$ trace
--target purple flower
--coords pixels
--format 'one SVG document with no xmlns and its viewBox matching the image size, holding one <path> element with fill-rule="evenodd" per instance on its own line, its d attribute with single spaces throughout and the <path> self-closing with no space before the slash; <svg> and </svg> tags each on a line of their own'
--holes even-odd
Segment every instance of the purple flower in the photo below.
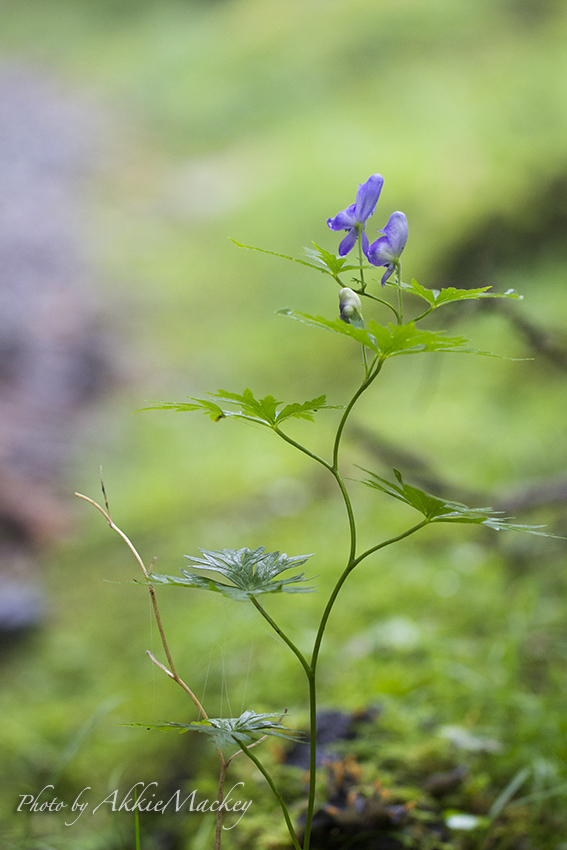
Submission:
<svg viewBox="0 0 567 850">
<path fill-rule="evenodd" d="M 385 234 L 374 242 L 367 250 L 366 255 L 372 265 L 386 267 L 386 271 L 382 277 L 380 284 L 384 285 L 389 278 L 399 262 L 399 258 L 405 247 L 408 237 L 408 226 L 406 217 L 403 212 L 397 211 L 392 213 L 385 228 L 381 232 Z"/>
<path fill-rule="evenodd" d="M 339 255 L 344 256 L 353 248 L 357 240 L 359 231 L 362 230 L 362 247 L 365 254 L 369 244 L 368 239 L 364 231 L 365 223 L 373 214 L 383 185 L 383 177 L 379 174 L 374 174 L 364 183 L 359 185 L 356 197 L 356 202 L 337 214 L 334 218 L 328 218 L 327 223 L 329 228 L 335 231 L 348 230 L 347 236 L 341 242 L 339 248 Z"/>
</svg>

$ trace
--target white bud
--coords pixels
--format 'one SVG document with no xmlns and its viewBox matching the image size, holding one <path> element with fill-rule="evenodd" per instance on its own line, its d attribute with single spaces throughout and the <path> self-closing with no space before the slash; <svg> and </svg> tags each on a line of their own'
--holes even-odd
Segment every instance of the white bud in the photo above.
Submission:
<svg viewBox="0 0 567 850">
<path fill-rule="evenodd" d="M 357 293 L 348 287 L 344 287 L 339 291 L 340 314 L 340 318 L 347 323 L 362 323 L 361 306 L 361 301 Z"/>
</svg>

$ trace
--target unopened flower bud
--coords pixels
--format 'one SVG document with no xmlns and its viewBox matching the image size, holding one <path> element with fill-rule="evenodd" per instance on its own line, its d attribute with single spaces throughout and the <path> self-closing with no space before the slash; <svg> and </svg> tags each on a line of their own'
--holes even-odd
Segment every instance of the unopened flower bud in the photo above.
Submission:
<svg viewBox="0 0 567 850">
<path fill-rule="evenodd" d="M 348 287 L 344 287 L 339 291 L 340 314 L 340 318 L 347 323 L 350 323 L 357 327 L 363 327 L 361 308 L 361 301 L 357 293 Z"/>
</svg>

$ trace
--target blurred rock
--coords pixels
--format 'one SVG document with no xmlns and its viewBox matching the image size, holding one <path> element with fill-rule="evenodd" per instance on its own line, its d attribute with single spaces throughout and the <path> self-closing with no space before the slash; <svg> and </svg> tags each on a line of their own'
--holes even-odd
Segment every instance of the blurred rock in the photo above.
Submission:
<svg viewBox="0 0 567 850">
<path fill-rule="evenodd" d="M 62 477 L 75 443 L 81 413 L 109 379 L 109 367 L 98 327 L 97 307 L 92 293 L 93 273 L 88 260 L 86 182 L 97 160 L 96 115 L 38 69 L 0 66 L 0 315 L 0 632 L 13 633 L 34 624 L 41 618 L 42 606 L 36 578 L 35 553 L 62 534 L 67 524 L 67 508 L 60 496 Z"/>
</svg>

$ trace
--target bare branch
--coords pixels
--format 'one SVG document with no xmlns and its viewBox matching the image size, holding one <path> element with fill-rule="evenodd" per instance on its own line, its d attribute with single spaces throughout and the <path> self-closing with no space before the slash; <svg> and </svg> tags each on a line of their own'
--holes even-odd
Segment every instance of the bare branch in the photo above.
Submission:
<svg viewBox="0 0 567 850">
<path fill-rule="evenodd" d="M 107 512 L 109 516 L 111 516 L 110 511 L 109 504 L 104 484 L 103 475 L 102 464 L 100 467 L 100 476 L 101 488 L 103 495 Z"/>
<path fill-rule="evenodd" d="M 75 495 L 93 505 L 105 518 L 109 526 L 124 540 L 136 559 L 147 581 L 152 604 L 162 643 L 170 667 L 170 671 L 149 654 L 153 661 L 181 686 L 190 697 L 204 718 L 209 719 L 199 700 L 190 688 L 181 678 L 176 671 L 165 635 L 158 606 L 154 588 L 150 581 L 151 568 L 156 559 L 151 562 L 150 571 L 147 570 L 140 555 L 126 534 L 113 522 L 108 510 L 104 510 L 98 503 L 84 495 L 77 493 Z M 222 765 L 225 759 L 218 750 Z"/>
<path fill-rule="evenodd" d="M 146 653 L 154 664 L 164 671 L 167 675 L 173 679 L 175 678 L 172 672 L 165 667 L 162 663 L 157 660 L 150 650 L 146 650 Z"/>
</svg>

